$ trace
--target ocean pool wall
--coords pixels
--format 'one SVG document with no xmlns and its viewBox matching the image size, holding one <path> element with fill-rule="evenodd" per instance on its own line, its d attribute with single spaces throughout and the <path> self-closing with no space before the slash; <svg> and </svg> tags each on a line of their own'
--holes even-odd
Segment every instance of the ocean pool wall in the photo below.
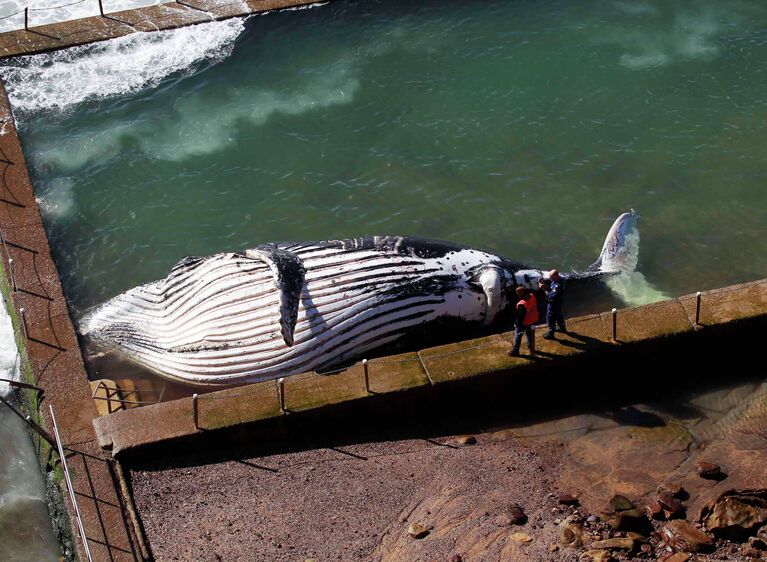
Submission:
<svg viewBox="0 0 767 562">
<path fill-rule="evenodd" d="M 68 465 L 90 548 L 95 559 L 134 561 L 141 559 L 139 542 L 130 522 L 114 464 L 98 447 L 92 421 L 97 415 L 78 342 L 51 252 L 5 91 L 0 85 L 0 118 L 3 122 L 0 138 L 0 157 L 3 167 L 0 188 L 0 221 L 3 291 L 7 294 L 19 347 L 25 359 L 24 379 L 44 389 L 41 400 L 27 398 L 26 407 L 43 428 L 50 430 L 52 426 L 49 407 L 53 407 L 59 426 L 62 441 L 68 452 Z M 73 534 L 72 547 L 68 542 L 67 515 L 70 529 L 76 517 L 71 503 L 63 500 L 63 482 L 61 468 L 56 467 L 50 481 L 53 487 L 61 488 L 49 494 L 52 515 L 67 555 L 86 559 L 79 535 Z M 48 444 L 39 446 L 41 462 L 56 465 Z M 11 273 L 10 258 L 14 262 Z"/>
</svg>

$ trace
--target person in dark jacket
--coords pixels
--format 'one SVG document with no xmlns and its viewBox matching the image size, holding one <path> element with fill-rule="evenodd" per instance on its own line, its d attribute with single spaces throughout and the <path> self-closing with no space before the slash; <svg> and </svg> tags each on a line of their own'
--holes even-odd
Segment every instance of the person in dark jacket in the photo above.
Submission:
<svg viewBox="0 0 767 562">
<path fill-rule="evenodd" d="M 522 336 L 526 334 L 529 351 L 532 357 L 535 353 L 535 331 L 534 327 L 538 319 L 538 309 L 537 300 L 534 294 L 524 287 L 519 286 L 515 289 L 519 299 L 516 308 L 516 315 L 514 339 L 514 344 L 508 355 L 515 357 L 519 356 L 519 352 L 521 344 Z"/>
<path fill-rule="evenodd" d="M 539 285 L 546 295 L 547 308 L 546 315 L 546 321 L 548 328 L 548 333 L 544 335 L 544 339 L 555 339 L 555 333 L 558 327 L 560 332 L 567 333 L 565 322 L 562 310 L 564 290 L 564 283 L 556 269 L 549 271 L 549 282 L 547 283 L 542 279 L 539 280 Z"/>
</svg>

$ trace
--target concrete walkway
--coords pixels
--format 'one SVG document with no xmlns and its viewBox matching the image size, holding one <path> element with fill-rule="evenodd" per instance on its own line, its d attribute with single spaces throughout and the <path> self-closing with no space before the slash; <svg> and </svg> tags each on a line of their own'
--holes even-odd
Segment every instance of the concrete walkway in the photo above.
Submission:
<svg viewBox="0 0 767 562">
<path fill-rule="evenodd" d="M 24 323 L 26 353 L 32 368 L 32 380 L 27 381 L 42 387 L 45 393 L 39 403 L 41 421 L 50 431 L 49 405 L 53 406 L 64 446 L 69 455 L 67 460 L 90 548 L 94 560 L 125 561 L 141 560 L 140 549 L 127 520 L 124 499 L 120 492 L 115 463 L 98 445 L 92 423 L 97 414 L 80 350 L 54 263 L 4 88 L 0 84 L 0 169 L 2 176 L 0 183 L 0 258 L 4 272 L 11 275 L 6 284 L 11 287 L 11 301 L 18 320 Z M 78 538 L 72 506 L 65 500 L 76 542 Z M 81 560 L 87 560 L 82 549 L 82 544 L 78 543 Z"/>
<path fill-rule="evenodd" d="M 698 330 L 727 329 L 740 323 L 767 319 L 767 279 L 708 292 L 701 294 L 699 319 L 696 325 L 697 298 L 691 295 L 653 304 L 616 311 L 616 339 L 613 340 L 613 315 L 609 312 L 568 320 L 568 326 L 572 333 L 555 341 L 538 339 L 538 356 L 533 360 L 525 356 L 514 358 L 508 356 L 511 333 L 501 334 L 369 361 L 366 366 L 360 363 L 333 375 L 304 374 L 285 378 L 282 390 L 275 380 L 200 395 L 195 402 L 191 397 L 111 414 L 94 420 L 101 446 L 112 450 L 114 455 L 126 452 L 138 452 L 145 447 L 208 435 L 214 430 L 231 430 L 246 424 L 265 424 L 288 415 L 297 416 L 316 411 L 331 413 L 345 404 L 373 400 L 396 400 L 405 391 L 421 391 L 419 399 L 428 400 L 428 392 L 459 381 L 480 380 L 500 373 L 505 377 L 524 376 L 558 364 L 570 364 L 575 361 L 584 368 L 606 354 L 617 354 L 665 343 L 674 338 L 694 337 Z M 365 383 L 367 369 L 369 393 Z"/>
<path fill-rule="evenodd" d="M 74 46 L 87 44 L 124 36 L 133 33 L 165 30 L 270 11 L 313 4 L 313 0 L 184 0 L 181 4 L 173 2 L 76 20 L 8 32 L 0 34 L 0 59 L 10 57 L 42 53 Z"/>
</svg>

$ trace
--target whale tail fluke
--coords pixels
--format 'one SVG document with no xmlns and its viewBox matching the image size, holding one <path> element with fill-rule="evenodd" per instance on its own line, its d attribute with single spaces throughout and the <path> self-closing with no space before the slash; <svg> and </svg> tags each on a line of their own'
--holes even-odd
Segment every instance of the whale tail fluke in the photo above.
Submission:
<svg viewBox="0 0 767 562">
<path fill-rule="evenodd" d="M 607 273 L 635 272 L 638 263 L 639 247 L 639 232 L 637 226 L 639 216 L 632 208 L 631 212 L 622 213 L 615 221 L 608 232 L 600 254 L 596 262 L 590 266 L 589 271 Z"/>
<path fill-rule="evenodd" d="M 638 264 L 640 235 L 637 226 L 639 216 L 633 209 L 618 217 L 608 232 L 598 259 L 589 269 L 590 272 L 606 277 L 605 281 L 610 290 L 626 304 L 631 306 L 640 305 L 667 299 L 668 295 L 652 286 L 647 280 L 644 275 L 636 270 Z"/>
</svg>

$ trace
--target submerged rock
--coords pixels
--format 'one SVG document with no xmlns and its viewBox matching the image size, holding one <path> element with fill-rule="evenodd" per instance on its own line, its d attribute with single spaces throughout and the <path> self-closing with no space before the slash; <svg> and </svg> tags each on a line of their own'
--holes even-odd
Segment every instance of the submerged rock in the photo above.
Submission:
<svg viewBox="0 0 767 562">
<path fill-rule="evenodd" d="M 689 552 L 706 552 L 712 549 L 714 545 L 712 537 L 683 520 L 675 520 L 666 524 L 662 531 L 662 535 L 668 545 L 674 549 Z"/>
</svg>

